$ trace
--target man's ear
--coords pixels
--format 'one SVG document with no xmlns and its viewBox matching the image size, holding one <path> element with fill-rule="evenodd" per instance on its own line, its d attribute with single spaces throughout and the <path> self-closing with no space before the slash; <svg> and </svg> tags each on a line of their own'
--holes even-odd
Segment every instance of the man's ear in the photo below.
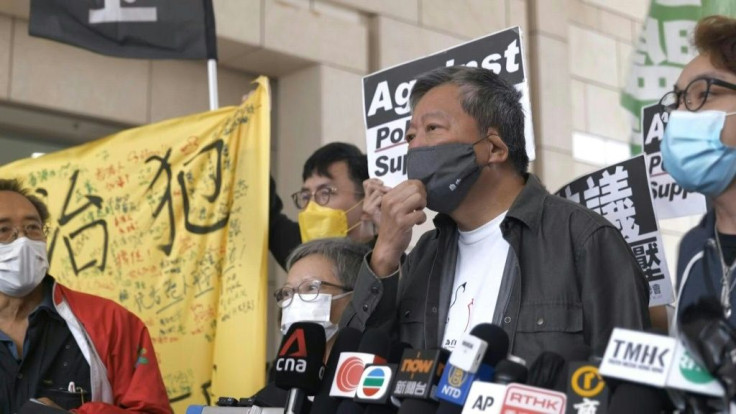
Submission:
<svg viewBox="0 0 736 414">
<path fill-rule="evenodd" d="M 487 138 L 491 144 L 491 148 L 488 160 L 488 164 L 495 163 L 504 163 L 508 159 L 509 151 L 508 147 L 501 138 L 495 128 L 489 128 Z"/>
</svg>

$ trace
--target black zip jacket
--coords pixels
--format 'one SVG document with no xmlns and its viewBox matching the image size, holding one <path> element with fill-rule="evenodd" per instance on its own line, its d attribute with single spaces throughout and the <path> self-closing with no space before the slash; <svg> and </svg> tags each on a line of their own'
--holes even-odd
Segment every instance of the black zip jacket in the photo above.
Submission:
<svg viewBox="0 0 736 414">
<path fill-rule="evenodd" d="M 493 322 L 504 328 L 510 339 L 510 352 L 532 363 L 543 350 L 556 352 L 568 361 L 586 360 L 593 354 L 602 356 L 613 328 L 646 329 L 650 327 L 648 308 L 649 292 L 645 278 L 628 246 L 619 231 L 603 217 L 580 205 L 548 193 L 535 176 L 529 174 L 525 186 L 510 208 L 501 225 L 502 235 L 511 246 L 508 256 L 498 259 L 506 262 Z M 455 222 L 448 216 L 440 214 L 435 219 L 435 230 L 425 233 L 403 262 L 401 271 L 380 280 L 369 268 L 370 254 L 366 258 L 358 276 L 352 301 L 342 316 L 341 326 L 351 326 L 363 330 L 369 327 L 381 327 L 390 331 L 396 339 L 408 343 L 415 348 L 439 348 L 444 335 L 456 264 L 458 232 Z"/>
</svg>

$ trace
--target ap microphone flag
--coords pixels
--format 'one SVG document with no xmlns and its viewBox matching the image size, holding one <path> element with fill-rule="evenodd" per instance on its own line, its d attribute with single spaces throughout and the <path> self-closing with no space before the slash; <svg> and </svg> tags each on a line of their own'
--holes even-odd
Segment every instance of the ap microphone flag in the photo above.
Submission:
<svg viewBox="0 0 736 414">
<path fill-rule="evenodd" d="M 29 28 L 29 34 L 77 46 L 101 54 L 125 58 L 152 59 L 217 59 L 215 21 L 211 0 L 138 0 L 134 2 L 119 0 L 31 0 Z"/>
</svg>

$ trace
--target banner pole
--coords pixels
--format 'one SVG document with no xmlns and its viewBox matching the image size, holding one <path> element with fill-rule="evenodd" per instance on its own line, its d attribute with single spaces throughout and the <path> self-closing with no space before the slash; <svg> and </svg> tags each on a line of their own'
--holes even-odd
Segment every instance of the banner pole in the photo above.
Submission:
<svg viewBox="0 0 736 414">
<path fill-rule="evenodd" d="M 208 59 L 207 63 L 208 71 L 208 77 L 209 99 L 209 110 L 215 110 L 219 108 L 218 92 L 217 73 L 217 61 L 214 59 Z"/>
</svg>

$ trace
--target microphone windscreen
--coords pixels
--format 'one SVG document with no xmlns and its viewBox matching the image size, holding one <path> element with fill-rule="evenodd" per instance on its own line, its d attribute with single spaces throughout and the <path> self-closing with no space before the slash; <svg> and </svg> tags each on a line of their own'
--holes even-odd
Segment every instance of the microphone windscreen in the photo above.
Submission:
<svg viewBox="0 0 736 414">
<path fill-rule="evenodd" d="M 495 367 L 498 362 L 506 358 L 509 350 L 509 338 L 507 333 L 499 326 L 491 324 L 478 324 L 469 333 L 483 340 L 489 344 L 484 357 L 482 363 Z"/>
<path fill-rule="evenodd" d="M 436 414 L 462 414 L 463 406 L 452 403 L 446 400 L 440 400 L 439 405 L 437 409 Z"/>
<path fill-rule="evenodd" d="M 332 383 L 335 375 L 341 352 L 357 352 L 360 343 L 362 334 L 358 329 L 347 327 L 338 331 L 335 341 L 328 358 L 324 377 L 318 393 L 315 397 L 312 406 L 312 413 L 322 413 L 335 412 L 340 404 L 340 400 L 329 395 Z"/>
<path fill-rule="evenodd" d="M 608 408 L 608 413 L 643 414 L 655 414 L 667 409 L 669 405 L 661 390 L 648 386 L 624 382 L 619 385 L 613 393 Z"/>
<path fill-rule="evenodd" d="M 527 384 L 528 369 L 523 364 L 506 359 L 503 360 L 499 361 L 495 367 L 493 382 L 499 384 L 506 385 L 510 383 L 514 383 Z"/>
<path fill-rule="evenodd" d="M 345 399 L 340 402 L 335 412 L 337 414 L 364 414 L 365 407 L 362 406 L 350 399 Z"/>
<path fill-rule="evenodd" d="M 384 330 L 378 329 L 368 329 L 363 334 L 358 348 L 358 352 L 370 354 L 374 355 L 380 358 L 385 362 L 388 358 L 391 351 L 391 344 L 389 336 Z"/>
<path fill-rule="evenodd" d="M 404 351 L 411 348 L 410 344 L 403 342 L 392 343 L 388 358 L 388 363 L 393 364 L 398 364 L 401 360 Z"/>
<path fill-rule="evenodd" d="M 298 388 L 309 394 L 314 394 L 319 390 L 324 372 L 323 360 L 325 351 L 325 332 L 322 326 L 314 323 L 304 322 L 299 322 L 292 324 L 282 341 L 276 361 L 274 381 L 277 386 L 284 389 L 291 389 Z"/>
<path fill-rule="evenodd" d="M 555 352 L 545 351 L 540 354 L 530 367 L 527 383 L 529 385 L 541 388 L 564 391 L 566 362 L 564 358 Z"/>
<path fill-rule="evenodd" d="M 433 400 L 417 399 L 408 398 L 403 400 L 397 414 L 407 414 L 430 413 L 435 412 L 438 406 L 437 402 Z"/>
<path fill-rule="evenodd" d="M 253 404 L 260 407 L 284 407 L 288 397 L 288 391 L 287 391 L 276 386 L 272 383 L 268 383 L 265 387 L 258 391 L 253 398 Z"/>
</svg>

